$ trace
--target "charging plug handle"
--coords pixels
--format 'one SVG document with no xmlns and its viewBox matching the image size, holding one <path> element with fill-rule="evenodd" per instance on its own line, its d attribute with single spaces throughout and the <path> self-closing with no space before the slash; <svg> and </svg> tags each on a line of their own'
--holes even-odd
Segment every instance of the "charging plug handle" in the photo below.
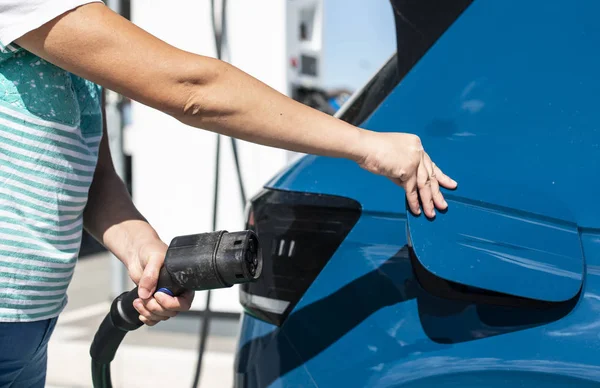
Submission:
<svg viewBox="0 0 600 388">
<path fill-rule="evenodd" d="M 168 249 L 164 264 L 160 271 L 157 286 L 157 292 L 163 292 L 177 297 L 187 290 L 197 291 L 230 287 L 236 284 L 252 282 L 259 278 L 262 272 L 262 257 L 257 236 L 251 231 L 232 232 L 220 231 L 216 232 L 174 237 Z M 139 313 L 132 304 L 138 297 L 137 287 L 114 298 L 110 311 L 104 319 L 95 336 L 90 349 L 93 365 L 105 365 L 112 361 L 120 344 L 128 331 L 136 330 L 143 325 L 139 318 Z"/>
</svg>

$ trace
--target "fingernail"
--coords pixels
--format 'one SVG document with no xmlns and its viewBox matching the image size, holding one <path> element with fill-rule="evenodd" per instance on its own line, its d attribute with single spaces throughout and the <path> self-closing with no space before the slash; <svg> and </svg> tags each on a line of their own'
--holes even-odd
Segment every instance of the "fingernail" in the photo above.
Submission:
<svg viewBox="0 0 600 388">
<path fill-rule="evenodd" d="M 443 204 L 444 206 L 448 206 L 447 202 L 445 201 L 447 200 L 443 200 Z"/>
<path fill-rule="evenodd" d="M 138 296 L 143 299 L 147 299 L 150 295 L 149 294 L 149 290 L 148 290 L 144 288 L 139 288 L 138 291 Z"/>
</svg>

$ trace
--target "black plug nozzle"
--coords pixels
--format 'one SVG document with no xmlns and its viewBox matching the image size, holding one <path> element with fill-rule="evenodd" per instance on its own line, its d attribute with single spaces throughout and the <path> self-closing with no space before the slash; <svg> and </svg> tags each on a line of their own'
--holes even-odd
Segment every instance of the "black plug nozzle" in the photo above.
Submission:
<svg viewBox="0 0 600 388">
<path fill-rule="evenodd" d="M 231 287 L 231 285 L 255 281 L 262 273 L 262 259 L 257 237 L 252 231 L 246 231 L 230 233 L 220 232 L 175 237 L 171 243 L 165 259 L 165 268 L 175 285 L 191 290 L 205 290 Z M 159 287 L 169 287 L 164 284 Z"/>
<path fill-rule="evenodd" d="M 262 254 L 257 236 L 251 231 L 233 232 L 220 231 L 218 232 L 181 236 L 173 239 L 167 251 L 164 265 L 160 271 L 157 290 L 176 296 L 187 290 L 196 291 L 231 287 L 235 284 L 251 282 L 257 280 L 262 272 Z M 113 301 L 110 311 L 103 321 L 94 338 L 90 351 L 93 361 L 99 366 L 110 363 L 126 333 L 142 326 L 137 310 L 133 306 L 133 301 L 138 298 L 137 288 L 122 294 Z"/>
</svg>

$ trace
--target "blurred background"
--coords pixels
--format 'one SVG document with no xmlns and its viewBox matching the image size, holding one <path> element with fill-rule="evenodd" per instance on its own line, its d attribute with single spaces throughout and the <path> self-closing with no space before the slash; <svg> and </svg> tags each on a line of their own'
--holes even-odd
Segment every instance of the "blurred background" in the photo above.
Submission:
<svg viewBox="0 0 600 388">
<path fill-rule="evenodd" d="M 148 0 L 104 0 L 107 5 L 142 28 L 176 47 L 198 54 L 221 58 L 296 100 L 332 115 L 375 73 L 395 51 L 394 21 L 390 3 L 386 0 L 181 0 L 170 1 Z M 136 205 L 167 243 L 175 236 L 211 231 L 216 210 L 216 228 L 232 231 L 244 229 L 244 202 L 258 193 L 263 185 L 287 165 L 303 155 L 230 139 L 186 126 L 166 115 L 106 90 L 106 112 L 111 150 L 116 168 L 127 185 Z M 144 327 L 127 335 L 112 365 L 114 387 L 190 386 L 193 380 L 197 357 L 198 340 L 203 316 L 210 315 L 211 321 L 207 350 L 203 362 L 201 387 L 232 387 L 232 371 L 240 312 L 237 286 L 229 289 L 213 291 L 208 310 L 205 292 L 197 292 L 192 311 L 151 328 Z M 94 334 L 114 298 L 133 286 L 122 264 L 92 238 L 85 234 L 81 248 L 80 261 L 68 292 L 69 303 L 58 324 L 49 348 L 48 387 L 91 387 L 89 347 Z"/>
</svg>

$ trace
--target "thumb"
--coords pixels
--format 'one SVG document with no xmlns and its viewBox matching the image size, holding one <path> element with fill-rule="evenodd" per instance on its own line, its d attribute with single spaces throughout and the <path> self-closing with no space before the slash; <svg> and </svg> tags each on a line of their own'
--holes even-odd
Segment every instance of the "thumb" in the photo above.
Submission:
<svg viewBox="0 0 600 388">
<path fill-rule="evenodd" d="M 145 267 L 141 278 L 138 285 L 138 296 L 142 299 L 147 299 L 151 297 L 154 293 L 157 285 L 159 273 L 161 268 L 163 264 L 164 258 L 159 255 L 154 255 L 150 257 Z"/>
</svg>

